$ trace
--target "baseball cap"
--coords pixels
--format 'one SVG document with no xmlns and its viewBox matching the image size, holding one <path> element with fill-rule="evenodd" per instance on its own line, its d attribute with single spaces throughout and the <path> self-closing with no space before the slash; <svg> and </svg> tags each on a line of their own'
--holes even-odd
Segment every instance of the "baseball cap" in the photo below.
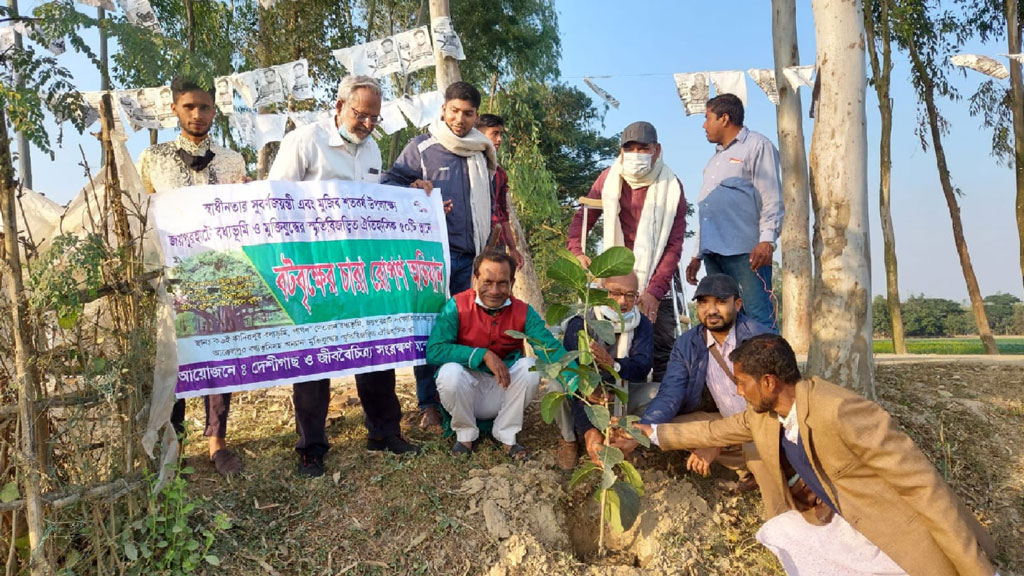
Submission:
<svg viewBox="0 0 1024 576">
<path fill-rule="evenodd" d="M 620 146 L 624 145 L 629 142 L 637 142 L 643 144 L 654 144 L 658 142 L 656 128 L 651 124 L 644 121 L 637 121 L 627 126 L 622 134 Z"/>
<path fill-rule="evenodd" d="M 718 298 L 740 297 L 740 291 L 737 283 L 730 275 L 718 273 L 706 275 L 699 283 L 693 297 L 693 301 L 702 296 L 714 296 Z"/>
</svg>

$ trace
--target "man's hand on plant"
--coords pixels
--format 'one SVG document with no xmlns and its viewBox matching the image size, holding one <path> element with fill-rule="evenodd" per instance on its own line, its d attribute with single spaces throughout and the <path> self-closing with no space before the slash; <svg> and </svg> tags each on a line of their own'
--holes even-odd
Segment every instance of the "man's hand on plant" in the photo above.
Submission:
<svg viewBox="0 0 1024 576">
<path fill-rule="evenodd" d="M 653 323 L 656 319 L 660 302 L 656 297 L 645 291 L 640 297 L 639 302 L 639 306 L 642 313 Z"/>
<path fill-rule="evenodd" d="M 720 446 L 714 448 L 699 448 L 692 451 L 687 461 L 687 469 L 707 477 L 710 473 L 711 462 L 715 461 L 721 452 Z"/>
<path fill-rule="evenodd" d="M 615 361 L 601 343 L 595 340 L 591 340 L 590 349 L 596 363 L 601 370 L 608 370 L 612 368 L 615 362 Z"/>
<path fill-rule="evenodd" d="M 586 450 L 591 461 L 596 465 L 601 466 L 601 462 L 599 458 L 599 453 L 604 444 L 604 437 L 600 431 L 595 428 L 590 428 L 584 435 Z"/>
<path fill-rule="evenodd" d="M 635 428 L 649 438 L 650 438 L 653 433 L 653 429 L 652 426 L 638 422 L 634 422 L 633 427 Z"/>
<path fill-rule="evenodd" d="M 591 264 L 591 259 L 584 254 L 580 254 L 576 255 L 577 259 L 584 268 L 589 268 L 590 262 Z"/>
<path fill-rule="evenodd" d="M 485 354 L 483 361 L 488 368 L 495 376 L 499 385 L 502 389 L 507 389 L 510 383 L 510 375 L 507 367 L 504 363 L 501 358 L 497 356 L 494 352 L 488 350 Z"/>
<path fill-rule="evenodd" d="M 628 435 L 621 436 L 618 435 L 611 440 L 610 444 L 622 451 L 623 455 L 628 456 L 641 444 Z"/>
</svg>

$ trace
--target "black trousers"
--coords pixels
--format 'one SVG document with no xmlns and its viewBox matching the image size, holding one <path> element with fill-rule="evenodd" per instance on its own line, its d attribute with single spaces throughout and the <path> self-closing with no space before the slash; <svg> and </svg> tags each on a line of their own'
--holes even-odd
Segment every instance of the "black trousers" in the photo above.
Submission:
<svg viewBox="0 0 1024 576">
<path fill-rule="evenodd" d="M 207 395 L 203 397 L 206 417 L 206 425 L 204 431 L 204 436 L 222 438 L 226 437 L 227 421 L 230 407 L 231 393 Z M 173 406 L 170 421 L 178 436 L 184 434 L 184 424 L 186 404 L 185 399 L 178 399 Z"/>
<path fill-rule="evenodd" d="M 676 339 L 677 315 L 673 308 L 671 289 L 668 294 L 660 301 L 658 311 L 654 325 L 654 344 L 652 381 L 661 382 L 666 371 L 668 362 Z M 678 278 L 674 276 L 672 281 L 676 282 Z M 685 313 L 681 309 L 679 313 Z"/>
<path fill-rule="evenodd" d="M 393 369 L 359 374 L 355 376 L 357 392 L 364 412 L 364 422 L 370 438 L 379 439 L 400 435 L 401 408 L 395 390 L 395 374 Z M 295 447 L 297 451 L 323 455 L 329 450 L 329 444 L 326 434 L 326 421 L 330 396 L 330 379 L 312 381 L 293 384 L 293 399 L 296 415 L 296 429 L 299 439 Z"/>
</svg>

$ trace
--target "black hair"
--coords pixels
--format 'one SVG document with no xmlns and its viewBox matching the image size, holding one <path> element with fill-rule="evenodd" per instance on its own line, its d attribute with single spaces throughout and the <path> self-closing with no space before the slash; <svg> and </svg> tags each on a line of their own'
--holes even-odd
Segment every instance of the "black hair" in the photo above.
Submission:
<svg viewBox="0 0 1024 576">
<path fill-rule="evenodd" d="M 516 262 L 512 257 L 503 251 L 491 248 L 487 248 L 482 253 L 475 257 L 473 264 L 473 277 L 479 276 L 479 270 L 482 262 L 486 261 L 500 263 L 504 263 L 508 265 L 510 272 L 510 280 L 514 280 L 516 271 Z"/>
<path fill-rule="evenodd" d="M 476 124 L 477 129 L 492 127 L 504 127 L 505 123 L 502 117 L 494 114 L 484 114 L 480 115 Z"/>
<path fill-rule="evenodd" d="M 170 85 L 173 101 L 176 102 L 180 96 L 185 93 L 196 91 L 206 92 L 211 98 L 215 98 L 214 90 L 204 88 L 191 78 L 183 77 L 180 76 L 175 78 Z"/>
<path fill-rule="evenodd" d="M 731 124 L 739 127 L 743 127 L 744 117 L 744 109 L 742 101 L 734 94 L 727 93 L 719 95 L 707 101 L 706 106 L 707 111 L 712 112 L 718 116 L 728 115 Z"/>
<path fill-rule="evenodd" d="M 788 342 L 778 334 L 766 333 L 752 337 L 741 344 L 729 354 L 729 359 L 734 363 L 742 364 L 742 371 L 758 380 L 766 374 L 775 375 L 783 384 L 792 385 L 799 381 L 801 376 L 794 352 Z"/>
<path fill-rule="evenodd" d="M 481 101 L 481 94 L 475 87 L 468 83 L 463 81 L 459 81 L 449 85 L 445 91 L 444 97 L 446 102 L 453 100 L 462 100 L 470 102 L 474 108 L 479 108 Z"/>
</svg>

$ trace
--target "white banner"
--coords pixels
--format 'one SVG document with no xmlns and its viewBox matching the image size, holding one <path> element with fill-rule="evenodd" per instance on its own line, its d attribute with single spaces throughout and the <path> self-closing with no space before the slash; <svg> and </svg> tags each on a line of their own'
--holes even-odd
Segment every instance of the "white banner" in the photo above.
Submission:
<svg viewBox="0 0 1024 576">
<path fill-rule="evenodd" d="M 677 93 L 683 104 L 686 115 L 705 114 L 706 104 L 709 97 L 709 88 L 708 73 L 704 72 L 694 73 L 677 73 L 673 75 L 677 89 Z"/>
</svg>

